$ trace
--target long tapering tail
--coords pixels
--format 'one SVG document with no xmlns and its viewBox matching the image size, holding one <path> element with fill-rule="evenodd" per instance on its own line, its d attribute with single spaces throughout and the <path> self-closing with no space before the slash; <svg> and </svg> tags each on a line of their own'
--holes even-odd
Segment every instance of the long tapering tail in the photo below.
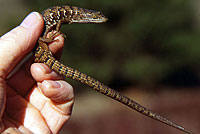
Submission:
<svg viewBox="0 0 200 134">
<path fill-rule="evenodd" d="M 103 94 L 117 101 L 118 101 L 142 114 L 152 118 L 170 126 L 171 126 L 184 132 L 189 134 L 193 134 L 192 132 L 177 124 L 151 111 L 137 103 L 131 99 L 127 97 L 122 95 L 118 92 L 110 88 L 96 80 L 89 76 L 76 70 L 66 66 L 62 64 L 52 56 L 51 52 L 45 50 L 40 46 L 38 46 L 36 51 L 35 54 L 36 59 L 35 60 L 36 62 L 40 62 L 44 63 L 51 68 L 51 69 L 64 76 L 75 80 L 80 82 L 85 85 L 86 85 Z"/>
</svg>

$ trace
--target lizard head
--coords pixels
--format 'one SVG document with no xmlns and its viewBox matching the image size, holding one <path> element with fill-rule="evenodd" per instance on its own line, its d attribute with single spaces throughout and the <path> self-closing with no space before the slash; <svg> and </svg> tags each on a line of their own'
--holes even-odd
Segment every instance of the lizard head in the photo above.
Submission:
<svg viewBox="0 0 200 134">
<path fill-rule="evenodd" d="M 72 19 L 70 23 L 102 23 L 107 21 L 108 20 L 101 12 L 97 11 L 91 10 L 81 8 L 73 7 L 76 8 L 72 11 L 74 12 L 73 15 Z"/>
</svg>

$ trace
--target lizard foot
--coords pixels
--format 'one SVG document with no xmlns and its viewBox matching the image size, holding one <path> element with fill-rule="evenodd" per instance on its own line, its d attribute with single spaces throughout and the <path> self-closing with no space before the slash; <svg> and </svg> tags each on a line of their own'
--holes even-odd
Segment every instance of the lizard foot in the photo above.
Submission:
<svg viewBox="0 0 200 134">
<path fill-rule="evenodd" d="M 60 41 L 58 39 L 54 39 L 55 37 L 61 34 L 62 34 L 62 33 L 55 31 L 57 32 L 53 33 L 51 32 L 49 35 L 49 37 L 40 37 L 39 40 L 40 41 L 44 43 L 51 43 L 55 41 Z"/>
</svg>

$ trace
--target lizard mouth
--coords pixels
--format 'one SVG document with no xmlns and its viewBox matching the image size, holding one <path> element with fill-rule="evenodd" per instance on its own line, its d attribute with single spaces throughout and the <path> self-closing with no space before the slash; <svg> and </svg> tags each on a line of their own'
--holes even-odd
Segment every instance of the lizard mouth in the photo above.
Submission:
<svg viewBox="0 0 200 134">
<path fill-rule="evenodd" d="M 105 18 L 95 19 L 91 18 L 87 18 L 78 20 L 72 20 L 72 23 L 103 23 L 107 21 L 108 20 L 105 16 Z"/>
<path fill-rule="evenodd" d="M 89 23 L 91 22 L 92 23 L 103 23 L 107 21 L 108 19 L 105 17 L 101 17 L 103 18 L 97 18 L 99 19 L 93 18 L 89 19 Z M 85 21 L 87 22 L 88 20 L 86 19 Z M 83 21 L 84 21 L 84 20 L 83 19 Z"/>
<path fill-rule="evenodd" d="M 108 20 L 107 17 L 106 17 L 100 12 L 95 11 L 91 10 L 88 10 L 84 12 L 79 14 L 78 13 L 73 16 L 71 24 L 72 23 L 102 23 L 107 21 Z"/>
</svg>

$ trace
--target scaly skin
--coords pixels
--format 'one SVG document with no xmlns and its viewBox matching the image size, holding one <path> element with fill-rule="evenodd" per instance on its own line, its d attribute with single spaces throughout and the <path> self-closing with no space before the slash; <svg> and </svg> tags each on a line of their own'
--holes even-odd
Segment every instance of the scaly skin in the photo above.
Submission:
<svg viewBox="0 0 200 134">
<path fill-rule="evenodd" d="M 81 83 L 88 86 L 97 91 L 115 100 L 120 102 L 129 107 L 137 111 L 142 114 L 159 121 L 184 132 L 190 134 L 192 134 L 192 132 L 177 124 L 151 111 L 137 103 L 131 99 L 127 97 L 122 95 L 118 92 L 110 88 L 89 76 L 76 70 L 66 66 L 62 64 L 57 60 L 53 57 L 52 53 L 49 51 L 47 43 L 53 42 L 54 37 L 58 35 L 60 31 L 61 24 L 65 23 L 69 24 L 74 23 L 102 23 L 108 20 L 107 19 L 101 12 L 99 12 L 71 6 L 60 6 L 62 7 L 54 6 L 56 7 L 49 8 L 43 11 L 42 14 L 43 17 L 45 22 L 45 31 L 43 37 L 40 37 L 38 41 L 39 44 L 35 52 L 35 58 L 36 56 L 35 62 L 40 62 L 45 64 L 50 68 L 56 72 L 64 76 L 80 82 Z M 47 39 L 47 33 L 50 33 L 50 35 Z M 53 30 L 56 30 L 56 33 L 52 33 Z"/>
</svg>

